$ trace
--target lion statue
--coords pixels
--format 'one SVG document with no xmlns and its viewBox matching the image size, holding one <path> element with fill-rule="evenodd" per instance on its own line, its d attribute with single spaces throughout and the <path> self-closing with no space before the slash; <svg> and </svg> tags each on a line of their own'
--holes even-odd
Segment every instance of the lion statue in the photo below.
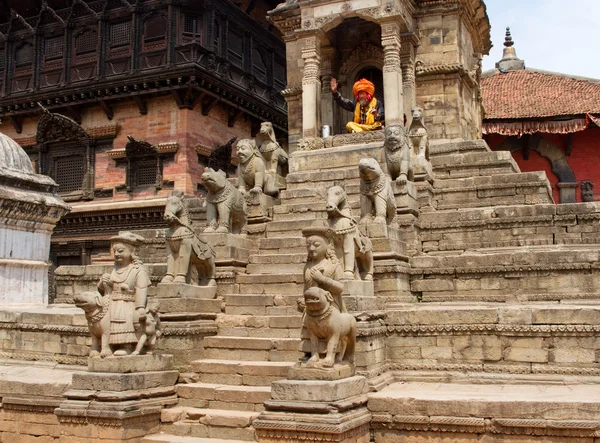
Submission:
<svg viewBox="0 0 600 443">
<path fill-rule="evenodd" d="M 238 188 L 245 197 L 248 193 L 252 196 L 258 195 L 262 193 L 272 196 L 276 196 L 280 190 L 276 185 L 274 176 L 266 170 L 265 162 L 256 145 L 255 141 L 251 139 L 241 139 L 236 146 L 238 161 Z"/>
<path fill-rule="evenodd" d="M 331 367 L 336 363 L 344 363 L 353 364 L 356 343 L 357 323 L 353 315 L 346 313 L 341 313 L 333 303 L 333 297 L 330 292 L 318 287 L 311 287 L 304 292 L 305 313 L 303 319 L 303 325 L 306 329 L 311 343 L 311 356 L 305 365 L 309 367 Z M 326 357 L 320 362 L 319 349 L 319 340 L 326 340 Z"/>
<path fill-rule="evenodd" d="M 381 224 L 390 224 L 396 213 L 396 203 L 391 185 L 376 159 L 372 158 L 363 158 L 359 161 L 360 191 L 361 195 L 360 199 L 361 217 L 361 221 L 372 216 L 375 216 L 374 223 Z"/>
<path fill-rule="evenodd" d="M 263 139 L 259 150 L 264 159 L 267 172 L 281 176 L 287 175 L 288 154 L 285 151 L 276 140 L 272 122 L 262 122 L 260 129 L 260 133 Z"/>
<path fill-rule="evenodd" d="M 232 233 L 237 234 L 244 233 L 246 224 L 246 214 L 247 212 L 246 203 L 240 191 L 233 186 L 226 177 L 226 173 L 222 170 L 216 171 L 211 168 L 206 168 L 201 177 L 201 181 L 209 192 L 203 206 L 207 209 L 207 219 L 209 223 L 208 227 L 203 231 L 206 233 Z"/>
<path fill-rule="evenodd" d="M 385 132 L 385 139 L 384 146 L 386 162 L 388 171 L 393 181 L 394 179 L 398 185 L 404 185 L 408 181 L 414 181 L 414 175 L 411 160 L 411 148 L 403 125 L 399 123 L 386 125 Z"/>
<path fill-rule="evenodd" d="M 109 345 L 110 337 L 110 299 L 108 296 L 104 297 L 98 292 L 88 291 L 74 295 L 74 302 L 76 306 L 84 311 L 88 322 L 88 326 L 92 339 L 92 343 L 90 357 L 105 357 L 113 355 Z"/>
<path fill-rule="evenodd" d="M 408 132 L 408 136 L 411 146 L 411 163 L 418 180 L 427 180 L 433 178 L 433 173 L 430 161 L 430 156 L 428 134 L 423 122 L 423 109 L 418 107 L 412 108 L 412 120 Z"/>
</svg>

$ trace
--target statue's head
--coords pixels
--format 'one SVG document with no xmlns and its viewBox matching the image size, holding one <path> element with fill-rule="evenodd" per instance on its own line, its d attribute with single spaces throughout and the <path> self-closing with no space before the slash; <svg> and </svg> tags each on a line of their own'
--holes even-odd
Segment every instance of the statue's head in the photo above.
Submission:
<svg viewBox="0 0 600 443">
<path fill-rule="evenodd" d="M 115 264 L 119 266 L 126 266 L 138 259 L 137 252 L 137 248 L 144 242 L 144 238 L 139 235 L 126 231 L 121 231 L 119 235 L 111 238 L 111 246 L 113 253 Z"/>
<path fill-rule="evenodd" d="M 317 311 L 315 312 L 323 311 L 333 304 L 333 297 L 330 292 L 318 287 L 311 287 L 304 292 L 304 300 L 307 313 L 310 315 L 310 311 Z"/>
<path fill-rule="evenodd" d="M 273 126 L 271 122 L 262 122 L 261 125 L 260 129 L 260 133 L 263 135 L 270 135 L 273 131 Z"/>
<path fill-rule="evenodd" d="M 183 202 L 184 193 L 179 190 L 172 190 L 167 198 L 167 202 L 165 206 L 165 210 L 163 218 L 169 223 L 177 221 L 179 215 L 183 212 L 185 208 Z"/>
<path fill-rule="evenodd" d="M 395 145 L 400 143 L 404 140 L 405 136 L 405 130 L 403 125 L 399 123 L 394 123 L 386 126 L 385 131 L 385 144 L 393 144 Z"/>
<path fill-rule="evenodd" d="M 319 226 L 302 229 L 302 232 L 306 239 L 307 252 L 309 261 L 320 261 L 327 257 L 327 254 L 330 248 L 332 239 L 334 234 L 333 230 L 324 226 Z"/>
<path fill-rule="evenodd" d="M 236 147 L 237 155 L 240 164 L 246 164 L 255 154 L 256 146 L 256 142 L 251 139 L 241 139 L 237 144 L 237 149 Z"/>
<path fill-rule="evenodd" d="M 152 314 L 155 315 L 159 313 L 160 305 L 158 301 L 153 301 L 148 304 L 147 311 Z"/>
<path fill-rule="evenodd" d="M 327 196 L 326 209 L 328 213 L 333 213 L 337 212 L 340 208 L 340 204 L 344 203 L 347 199 L 347 195 L 344 189 L 340 185 L 336 185 L 331 187 L 327 189 Z"/>
<path fill-rule="evenodd" d="M 224 171 L 220 170 L 216 171 L 209 167 L 204 169 L 204 171 L 201 177 L 202 184 L 208 189 L 209 192 L 217 192 L 225 188 L 227 179 Z"/>
<path fill-rule="evenodd" d="M 412 108 L 411 112 L 413 121 L 418 120 L 420 121 L 422 119 L 423 113 L 423 109 L 419 107 L 414 107 L 416 108 Z"/>
<path fill-rule="evenodd" d="M 373 181 L 379 178 L 383 173 L 381 167 L 376 159 L 369 157 L 365 157 L 360 160 L 358 165 L 360 178 L 368 182 Z"/>
</svg>

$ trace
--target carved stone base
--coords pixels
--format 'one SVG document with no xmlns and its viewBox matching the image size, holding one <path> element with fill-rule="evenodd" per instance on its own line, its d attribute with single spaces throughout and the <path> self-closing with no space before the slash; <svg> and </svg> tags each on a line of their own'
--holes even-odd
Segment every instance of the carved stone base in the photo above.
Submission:
<svg viewBox="0 0 600 443">
<path fill-rule="evenodd" d="M 250 254 L 256 249 L 255 242 L 244 235 L 218 233 L 208 234 L 204 233 L 199 236 L 208 242 L 215 252 L 215 260 L 217 268 L 225 266 L 247 266 Z"/>
<path fill-rule="evenodd" d="M 327 381 L 340 380 L 354 376 L 354 366 L 347 364 L 336 364 L 331 368 L 304 367 L 300 362 L 288 369 L 288 379 L 293 380 L 329 380 Z"/>
<path fill-rule="evenodd" d="M 342 296 L 347 309 L 350 312 L 359 312 L 373 310 L 377 310 L 377 298 L 374 294 L 374 281 L 345 280 L 344 282 L 344 289 Z"/>
<path fill-rule="evenodd" d="M 177 398 L 175 384 L 179 375 L 178 371 L 164 370 L 149 372 L 143 371 L 143 361 L 154 367 L 166 367 L 171 360 L 171 356 L 129 356 L 109 358 L 89 363 L 97 370 L 104 369 L 115 371 L 122 368 L 132 373 L 110 372 L 74 372 L 70 389 L 63 394 L 63 401 L 54 412 L 61 424 L 69 424 L 62 428 L 61 435 L 83 443 L 98 441 L 100 427 L 108 426 L 112 429 L 118 429 L 122 441 L 134 441 L 149 433 L 156 432 L 159 425 L 161 411 L 164 407 L 176 404 Z"/>
<path fill-rule="evenodd" d="M 395 197 L 397 209 L 397 214 L 409 214 L 418 215 L 419 210 L 419 206 L 417 189 L 414 182 L 410 182 L 410 181 L 403 185 L 397 185 L 395 181 L 392 181 L 392 187 Z"/>
<path fill-rule="evenodd" d="M 433 182 L 434 176 L 432 166 L 430 162 L 423 157 L 417 156 L 412 156 L 412 162 L 414 174 L 414 182 L 424 181 Z"/>
<path fill-rule="evenodd" d="M 273 208 L 278 202 L 279 200 L 265 194 L 260 194 L 253 197 L 247 196 L 247 200 L 248 216 L 247 220 L 248 224 L 264 223 L 272 220 Z"/>
<path fill-rule="evenodd" d="M 115 373 L 132 373 L 162 371 L 169 371 L 173 366 L 173 355 L 164 355 L 154 354 L 152 355 L 132 355 L 119 357 L 93 358 L 88 358 L 88 372 Z"/>
<path fill-rule="evenodd" d="M 158 283 L 156 290 L 156 295 L 150 299 L 158 302 L 160 306 L 159 314 L 192 313 L 204 313 L 208 312 L 217 313 L 221 312 L 221 300 L 217 298 L 217 286 L 198 286 L 181 283 Z"/>
<path fill-rule="evenodd" d="M 386 225 L 373 223 L 373 220 L 366 220 L 361 225 L 361 231 L 372 240 L 373 248 L 373 252 L 374 260 L 396 259 L 401 261 L 408 262 L 408 257 L 406 253 L 406 245 L 403 240 L 402 233 L 399 229 Z"/>
<path fill-rule="evenodd" d="M 287 380 L 277 381 L 272 384 L 271 399 L 264 402 L 266 409 L 253 424 L 260 442 L 274 443 L 288 441 L 366 443 L 370 442 L 369 423 L 372 417 L 366 407 L 368 389 L 365 377 L 356 376 L 337 380 Z"/>
</svg>

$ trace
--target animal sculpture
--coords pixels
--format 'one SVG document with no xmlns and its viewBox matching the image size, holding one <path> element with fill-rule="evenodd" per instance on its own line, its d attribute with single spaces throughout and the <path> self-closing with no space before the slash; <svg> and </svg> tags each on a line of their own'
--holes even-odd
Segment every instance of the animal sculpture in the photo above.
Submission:
<svg viewBox="0 0 600 443">
<path fill-rule="evenodd" d="M 241 192 L 227 180 L 225 172 L 221 170 L 217 171 L 210 168 L 206 168 L 201 177 L 202 182 L 208 191 L 208 194 L 204 204 L 207 211 L 207 218 L 209 225 L 204 231 L 206 233 L 230 233 L 239 234 L 245 232 L 247 210 L 245 200 Z"/>
<path fill-rule="evenodd" d="M 372 158 L 362 158 L 359 162 L 360 190 L 361 194 L 360 200 L 361 214 L 361 219 L 367 218 L 374 216 L 374 223 L 390 225 L 396 213 L 396 203 L 391 185 L 376 159 Z"/>
</svg>

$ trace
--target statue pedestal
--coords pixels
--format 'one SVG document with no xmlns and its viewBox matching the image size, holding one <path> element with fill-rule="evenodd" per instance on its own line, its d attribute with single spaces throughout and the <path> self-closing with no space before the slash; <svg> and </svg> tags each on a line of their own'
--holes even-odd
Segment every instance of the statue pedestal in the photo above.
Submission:
<svg viewBox="0 0 600 443">
<path fill-rule="evenodd" d="M 255 242 L 244 235 L 240 235 L 228 233 L 204 233 L 199 236 L 208 243 L 212 247 L 215 252 L 215 262 L 217 267 L 230 266 L 241 266 L 245 267 L 248 263 L 250 254 L 256 249 Z"/>
<path fill-rule="evenodd" d="M 367 220 L 361 224 L 361 231 L 372 240 L 373 248 L 373 257 L 375 261 L 382 260 L 393 259 L 408 262 L 408 257 L 406 253 L 406 245 L 403 240 L 402 233 L 399 229 L 383 224 L 376 224 L 371 220 Z"/>
<path fill-rule="evenodd" d="M 145 435 L 157 432 L 160 426 L 160 415 L 163 408 L 178 403 L 175 385 L 179 375 L 178 371 L 168 370 L 172 362 L 172 356 L 149 355 L 99 358 L 90 359 L 88 372 L 73 373 L 71 388 L 63 394 L 64 400 L 55 411 L 58 421 L 69 426 L 63 426 L 61 435 L 70 441 L 77 441 L 81 443 L 90 443 L 105 439 L 126 442 L 140 441 Z"/>
<path fill-rule="evenodd" d="M 349 312 L 358 312 L 374 310 L 378 310 L 377 303 L 377 299 L 374 294 L 374 281 L 348 280 L 344 280 L 344 290 L 342 293 L 342 298 L 346 307 Z"/>
<path fill-rule="evenodd" d="M 432 166 L 430 162 L 423 157 L 415 155 L 412 155 L 412 162 L 415 182 L 424 181 L 433 182 L 434 176 Z"/>
<path fill-rule="evenodd" d="M 317 380 L 291 379 L 272 382 L 271 399 L 264 402 L 266 410 L 253 422 L 260 443 L 272 443 L 284 441 L 303 441 L 310 442 L 325 441 L 343 443 L 368 443 L 370 439 L 369 424 L 372 414 L 366 409 L 368 387 L 366 377 L 356 376 L 336 379 L 341 370 L 334 367 L 330 370 L 298 369 L 301 378 L 313 371 L 321 371 L 320 378 L 330 371 L 331 379 Z"/>
<path fill-rule="evenodd" d="M 400 215 L 405 214 L 409 214 L 418 215 L 419 209 L 418 192 L 415 183 L 409 181 L 403 185 L 397 185 L 395 181 L 391 182 L 396 202 L 397 209 L 396 213 Z"/>
<path fill-rule="evenodd" d="M 192 313 L 204 313 L 208 312 L 217 313 L 221 313 L 221 300 L 217 298 L 217 286 L 198 286 L 182 283 L 158 283 L 156 290 L 156 295 L 152 297 L 152 301 L 157 301 L 160 305 L 159 314 Z"/>
<path fill-rule="evenodd" d="M 258 194 L 260 195 L 253 196 L 247 195 L 246 199 L 248 212 L 247 223 L 249 224 L 262 223 L 267 222 L 272 220 L 273 207 L 278 203 L 278 200 L 265 194 Z"/>
</svg>

